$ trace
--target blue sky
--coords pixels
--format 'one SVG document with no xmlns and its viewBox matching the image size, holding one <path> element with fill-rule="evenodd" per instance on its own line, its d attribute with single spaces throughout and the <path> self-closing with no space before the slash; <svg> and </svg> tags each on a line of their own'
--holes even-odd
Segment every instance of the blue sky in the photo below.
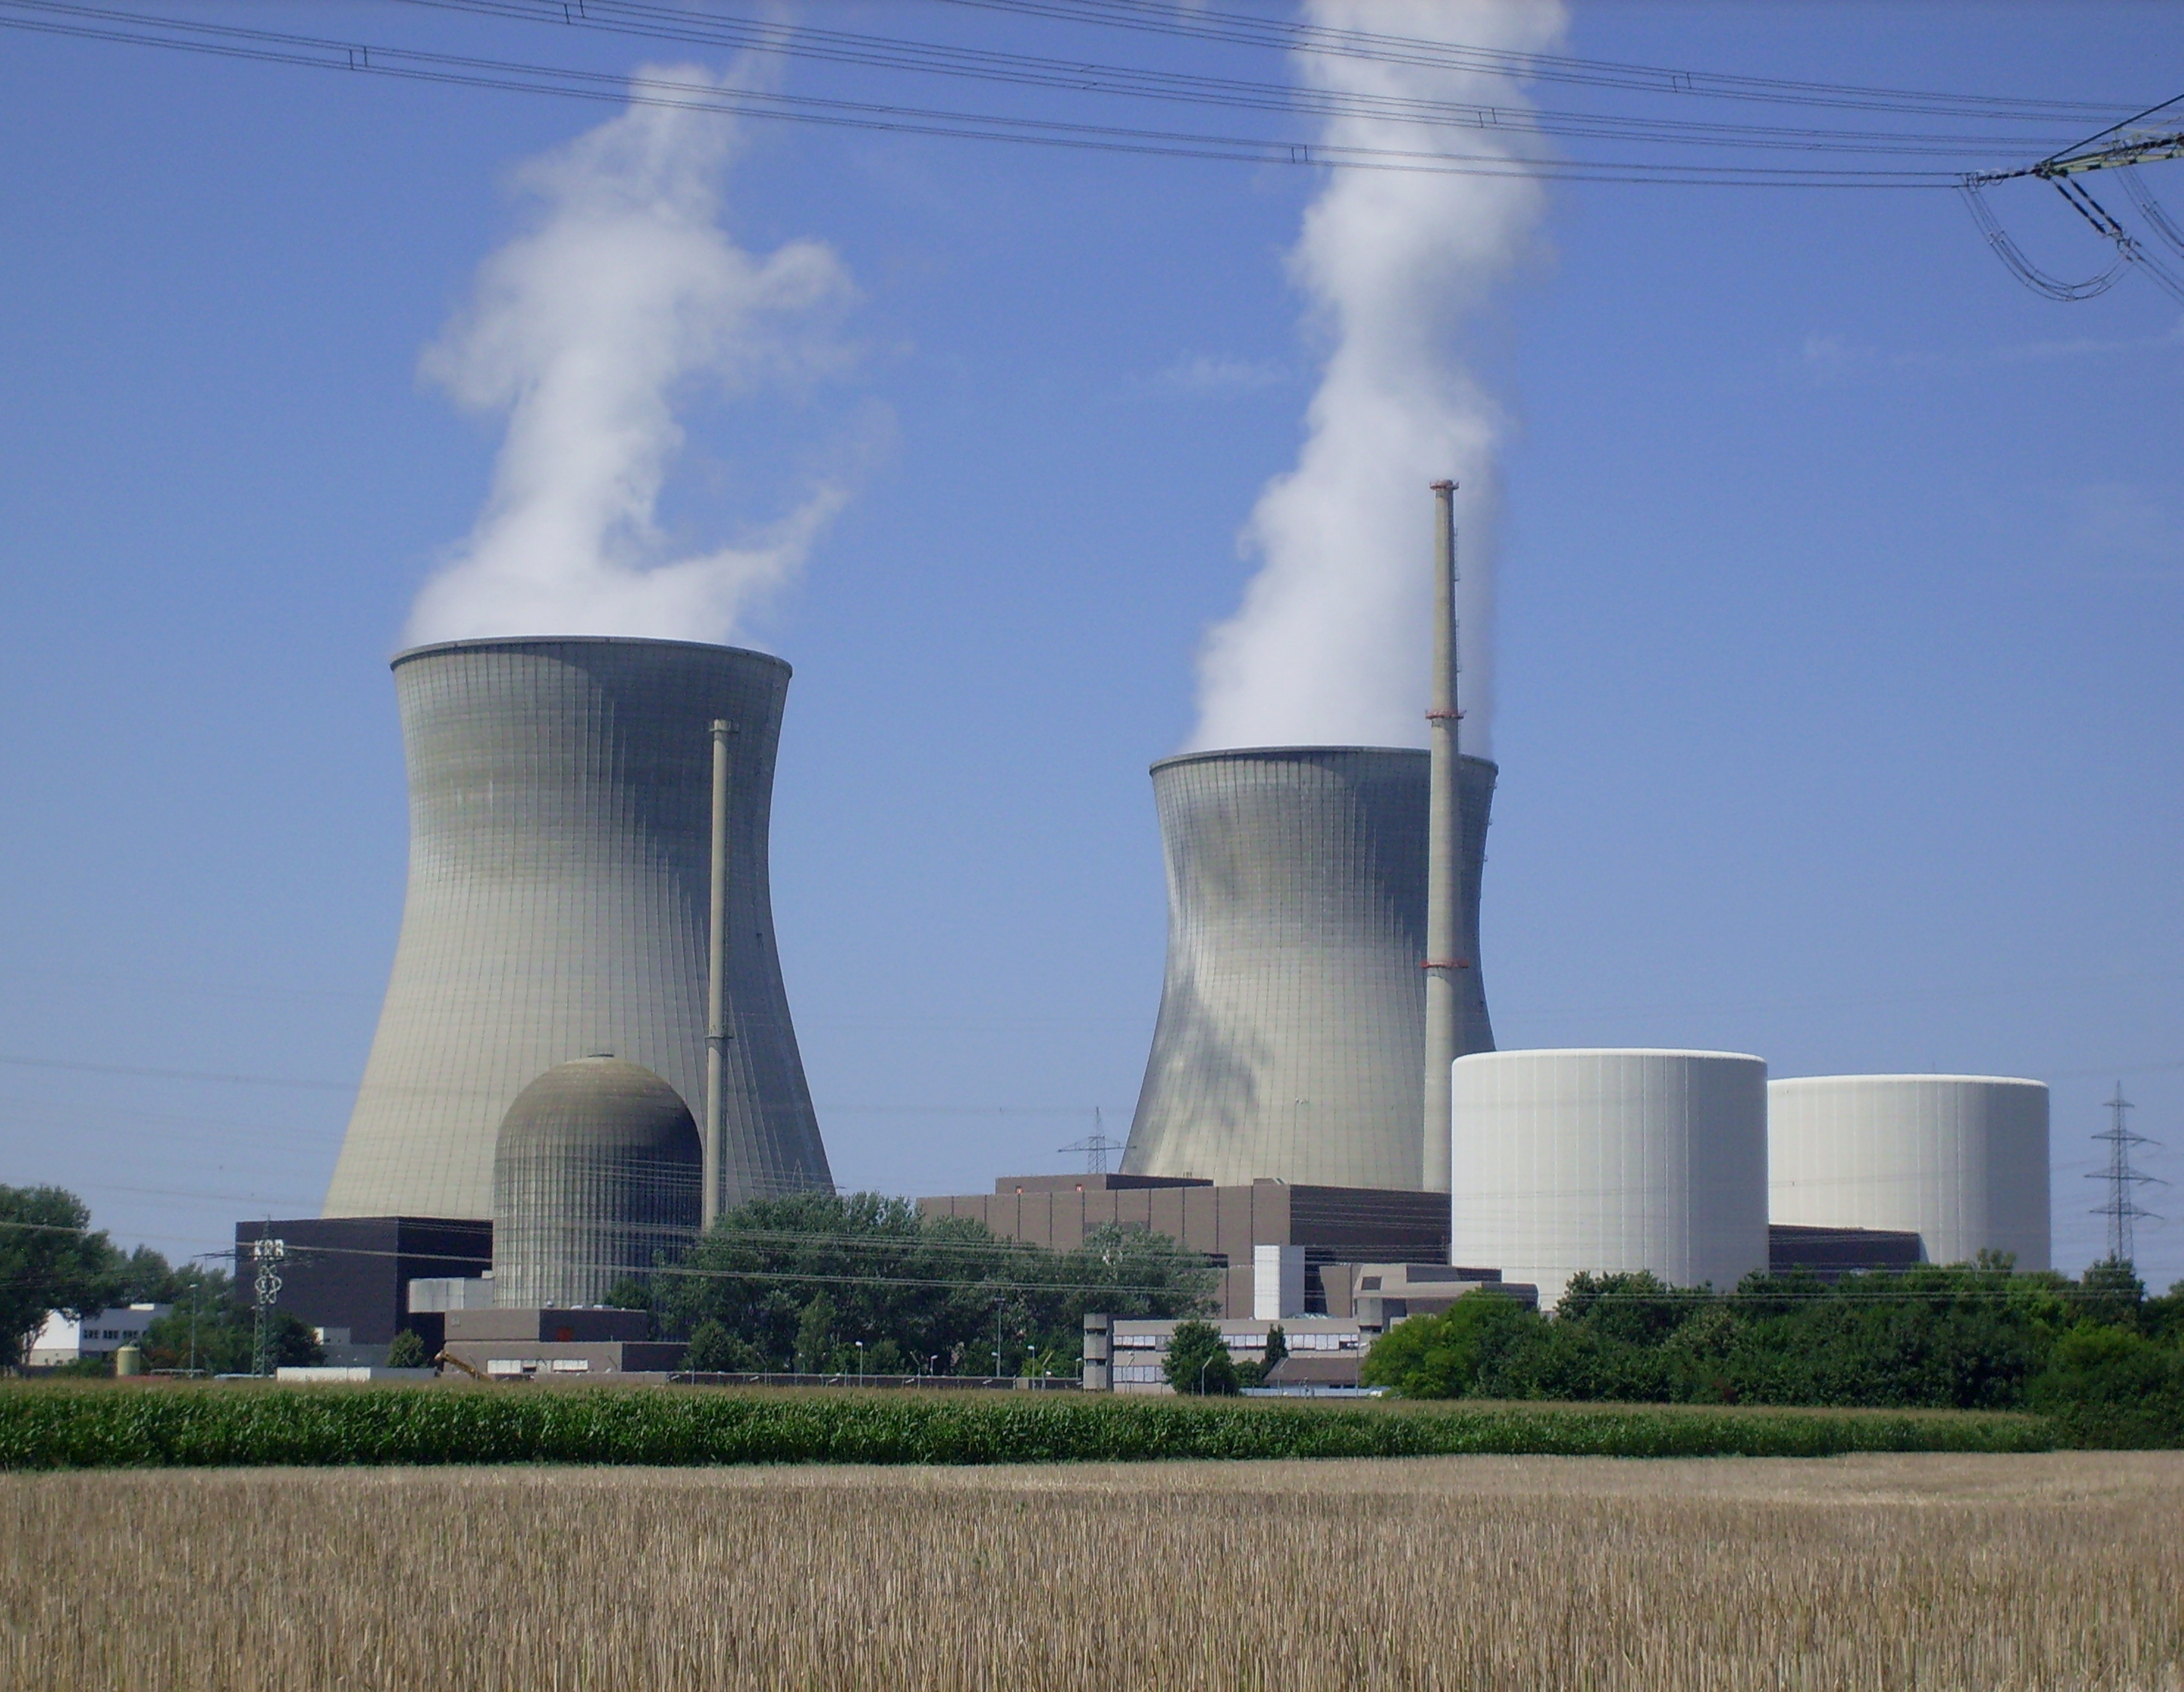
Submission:
<svg viewBox="0 0 2184 1692">
<path fill-rule="evenodd" d="M 2053 1081 L 2058 1263 L 2098 1255 L 2091 1136 L 2120 1078 L 2159 1172 L 2184 1183 L 2184 886 L 2179 877 L 2184 490 L 2170 431 L 2184 369 L 2184 311 L 2141 277 L 2076 306 L 2038 299 L 2007 275 L 1952 194 L 1556 184 L 1535 255 L 1466 331 L 1467 357 L 1507 415 L 1494 640 L 1500 786 L 1485 889 L 1485 977 L 1504 1045 L 1655 1044 L 1757 1051 L 1780 1074 L 1939 1068 Z M 520 226 L 510 171 L 610 115 L 610 108 L 0 34 L 0 500 L 8 604 L 0 842 L 0 1179 L 74 1186 L 116 1233 L 181 1254 L 218 1245 L 237 1216 L 316 1210 L 370 1036 L 401 907 L 405 814 L 387 658 L 420 586 L 476 518 L 499 437 L 418 374 L 480 264 Z M 750 250 L 823 241 L 855 283 L 831 373 L 736 398 L 694 397 L 662 520 L 699 548 L 779 515 L 812 465 L 855 461 L 849 501 L 750 632 L 796 665 L 776 804 L 776 912 L 793 1005 L 838 1179 L 900 1193 L 977 1189 L 999 1173 L 1069 1167 L 1056 1146 L 1128 1122 L 1157 1002 L 1165 911 L 1146 768 L 1191 731 L 1194 654 L 1251 575 L 1236 538 L 1263 484 L 1294 463 L 1317 358 L 1285 266 L 1316 172 L 761 125 L 727 179 L 726 227 Z M 1565 50 L 1595 58 L 1814 81 L 2152 104 L 2184 70 L 2184 19 L 2165 6 L 1679 7 L 1577 6 Z M 834 26 L 1282 75 L 1279 55 L 1127 39 L 902 1 L 812 7 Z M 628 70 L 641 51 L 365 5 L 321 7 L 314 28 Z M 2056 270 L 2096 269 L 2099 253 L 2030 198 L 2005 206 Z M 2142 1231 L 2148 1279 L 2184 1277 L 2182 1222 Z M 796 64 L 787 90 L 879 89 Z M 293 11 L 240 5 L 191 14 L 277 25 Z M 971 97 L 899 78 L 900 98 Z"/>
</svg>

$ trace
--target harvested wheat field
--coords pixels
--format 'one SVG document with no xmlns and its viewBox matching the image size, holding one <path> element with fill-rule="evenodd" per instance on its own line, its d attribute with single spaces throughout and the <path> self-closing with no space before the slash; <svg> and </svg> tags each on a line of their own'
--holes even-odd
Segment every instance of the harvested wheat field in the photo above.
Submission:
<svg viewBox="0 0 2184 1692">
<path fill-rule="evenodd" d="M 2184 1454 L 1637 1461 L 1553 1457 L 959 1469 L 515 1469 L 121 1472 L 0 1477 L 0 1685 L 64 1689 L 961 1689 L 1736 1688 L 2184 1689 Z"/>
</svg>

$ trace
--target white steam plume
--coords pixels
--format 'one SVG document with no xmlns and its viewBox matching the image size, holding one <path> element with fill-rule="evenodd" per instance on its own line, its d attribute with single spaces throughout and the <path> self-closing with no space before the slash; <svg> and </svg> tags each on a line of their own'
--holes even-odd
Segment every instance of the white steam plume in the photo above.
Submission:
<svg viewBox="0 0 2184 1692">
<path fill-rule="evenodd" d="M 1289 264 L 1329 346 L 1296 467 L 1267 485 L 1242 534 L 1244 548 L 1264 559 L 1234 617 L 1212 630 L 1200 659 L 1198 724 L 1188 744 L 1197 749 L 1292 743 L 1423 744 L 1428 693 L 1433 509 L 1429 482 L 1457 478 L 1462 577 L 1463 747 L 1479 753 L 1490 746 L 1491 525 L 1501 412 L 1461 361 L 1457 331 L 1529 253 L 1545 197 L 1532 179 L 1338 170 L 1308 209 Z M 1557 0 L 1307 0 L 1304 11 L 1312 24 L 1510 50 L 1545 51 L 1560 41 L 1565 17 Z M 1516 105 L 1507 81 L 1456 70 L 1300 53 L 1299 73 L 1312 85 L 1342 92 Z M 1379 118 L 1331 117 L 1322 132 L 1328 144 L 1490 152 L 1523 131 L 1424 130 Z"/>
<path fill-rule="evenodd" d="M 810 489 L 799 507 L 737 547 L 677 559 L 655 519 L 664 475 L 684 439 L 673 408 L 685 388 L 707 377 L 730 391 L 821 364 L 835 356 L 822 328 L 828 309 L 850 296 L 848 276 L 827 246 L 800 240 L 760 259 L 738 248 L 720 227 L 720 185 L 736 141 L 731 120 L 707 113 L 637 106 L 523 168 L 517 182 L 542 208 L 535 224 L 482 265 L 471 303 L 424 356 L 422 370 L 469 410 L 508 415 L 490 496 L 470 535 L 417 598 L 406 632 L 412 642 L 515 634 L 603 634 L 726 640 L 753 595 L 794 574 L 845 493 L 829 484 Z M 640 70 L 639 76 L 688 83 L 715 81 L 702 68 L 680 66 Z"/>
</svg>

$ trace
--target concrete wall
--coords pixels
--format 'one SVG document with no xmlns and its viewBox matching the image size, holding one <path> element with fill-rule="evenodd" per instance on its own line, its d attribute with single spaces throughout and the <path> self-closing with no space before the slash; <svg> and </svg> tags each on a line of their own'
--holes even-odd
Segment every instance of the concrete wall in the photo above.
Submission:
<svg viewBox="0 0 2184 1692">
<path fill-rule="evenodd" d="M 1268 1177 L 1300 1183 L 1377 1188 L 1422 1188 L 1428 755 L 1424 751 L 1364 748 L 1295 748 L 1198 753 L 1152 766 L 1170 899 L 1167 967 L 1159 1018 L 1123 1166 L 1128 1172 L 1206 1177 L 1228 1187 Z M 1463 815 L 1467 1051 L 1491 1050 L 1493 1043 L 1478 961 L 1479 879 L 1496 767 L 1468 757 L 1462 765 Z"/>
<path fill-rule="evenodd" d="M 768 877 L 768 832 L 775 749 L 790 668 L 761 654 L 685 643 L 591 638 L 471 641 L 418 648 L 393 660 L 411 790 L 410 881 L 399 942 L 376 1038 L 325 1206 L 326 1215 L 489 1216 L 494 1137 L 509 1105 L 528 1083 L 561 1062 L 608 1052 L 655 1070 L 701 1115 L 712 720 L 734 723 L 729 894 L 731 1027 L 723 1201 L 829 1183 L 829 1172 L 796 1045 L 775 947 Z"/>
</svg>

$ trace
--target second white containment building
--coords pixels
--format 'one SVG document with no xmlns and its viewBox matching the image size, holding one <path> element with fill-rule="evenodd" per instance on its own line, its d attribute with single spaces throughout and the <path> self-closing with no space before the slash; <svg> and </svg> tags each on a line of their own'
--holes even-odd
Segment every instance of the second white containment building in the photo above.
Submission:
<svg viewBox="0 0 2184 1692">
<path fill-rule="evenodd" d="M 1982 1250 L 2011 1254 L 2020 1272 L 2049 1268 L 2049 1091 L 2043 1083 L 2015 1078 L 1930 1075 L 1803 1077 L 1772 1082 L 1769 1088 L 1770 1215 L 1775 1223 L 1823 1227 L 1898 1230 L 1919 1233 L 1927 1262 L 1971 1262 Z"/>
<path fill-rule="evenodd" d="M 1542 1307 L 1554 1303 L 1579 1272 L 1650 1272 L 1669 1284 L 1728 1287 L 1769 1264 L 1766 1066 L 1761 1059 L 1741 1054 L 1609 1049 L 1479 1053 L 1460 1058 L 1453 1066 L 1451 1240 L 1453 1261 L 1497 1266 L 1508 1281 L 1536 1283 Z"/>
</svg>

